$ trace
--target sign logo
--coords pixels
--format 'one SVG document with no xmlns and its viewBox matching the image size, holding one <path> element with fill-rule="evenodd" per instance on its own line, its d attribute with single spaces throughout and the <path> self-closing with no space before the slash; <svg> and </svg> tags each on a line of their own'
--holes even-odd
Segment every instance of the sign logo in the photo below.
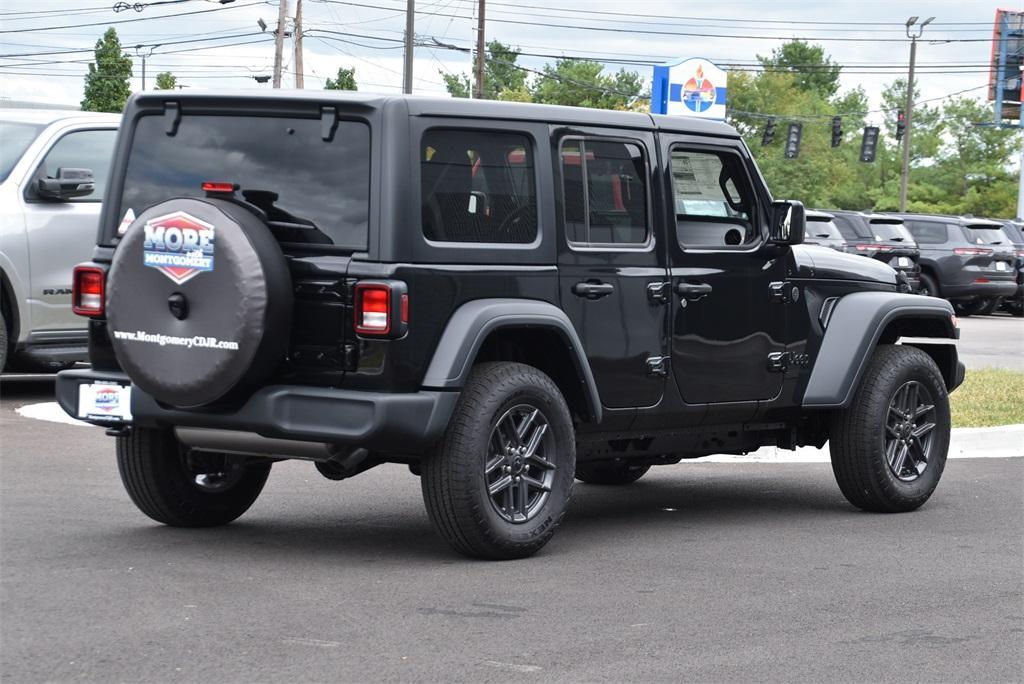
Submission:
<svg viewBox="0 0 1024 684">
<path fill-rule="evenodd" d="M 214 226 L 198 219 L 185 212 L 180 211 L 148 220 L 144 226 L 145 236 L 143 251 L 143 265 L 159 270 L 177 284 L 181 285 L 200 273 L 214 270 Z"/>
<path fill-rule="evenodd" d="M 94 397 L 94 408 L 105 413 L 111 413 L 118 410 L 120 405 L 120 393 L 119 389 L 112 387 L 101 388 L 96 391 Z"/>
<path fill-rule="evenodd" d="M 695 58 L 673 64 L 654 66 L 654 72 L 651 105 L 651 113 L 724 120 L 726 115 L 727 73 L 708 60 Z"/>
</svg>

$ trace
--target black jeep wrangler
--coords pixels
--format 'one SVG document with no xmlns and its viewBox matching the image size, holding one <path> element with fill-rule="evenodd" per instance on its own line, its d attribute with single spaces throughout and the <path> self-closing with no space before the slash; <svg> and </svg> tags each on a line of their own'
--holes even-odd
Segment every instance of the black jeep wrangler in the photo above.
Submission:
<svg viewBox="0 0 1024 684">
<path fill-rule="evenodd" d="M 713 454 L 830 443 L 834 473 L 845 496 L 860 509 L 891 512 L 913 510 L 928 500 L 944 468 L 950 429 L 948 393 L 962 381 L 955 319 L 947 301 L 898 293 L 896 273 L 887 264 L 804 244 L 804 209 L 798 202 L 774 201 L 736 130 L 721 123 L 640 114 L 493 102 L 305 92 L 230 96 L 173 92 L 137 94 L 125 111 L 93 261 L 75 269 L 74 307 L 90 319 L 91 369 L 60 373 L 56 393 L 67 413 L 106 428 L 116 439 L 119 470 L 133 502 L 152 519 L 175 526 L 228 524 L 254 503 L 275 461 L 305 458 L 329 479 L 343 480 L 382 463 L 402 463 L 420 477 L 427 510 L 440 535 L 460 552 L 487 559 L 532 555 L 550 539 L 566 511 L 574 479 L 601 485 L 628 485 L 653 466 Z"/>
</svg>

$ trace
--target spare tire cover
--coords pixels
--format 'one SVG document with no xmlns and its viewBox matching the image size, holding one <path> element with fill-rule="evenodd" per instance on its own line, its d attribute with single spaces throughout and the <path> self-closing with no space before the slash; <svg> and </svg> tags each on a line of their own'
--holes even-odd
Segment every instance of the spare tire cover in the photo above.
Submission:
<svg viewBox="0 0 1024 684">
<path fill-rule="evenodd" d="M 108 277 L 107 312 L 110 338 L 119 363 L 135 385 L 159 401 L 179 407 L 197 407 L 225 399 L 267 378 L 276 368 L 287 350 L 292 306 L 291 282 L 284 256 L 265 223 L 252 211 L 226 200 L 177 198 L 158 204 L 142 213 L 128 228 L 116 250 Z"/>
</svg>

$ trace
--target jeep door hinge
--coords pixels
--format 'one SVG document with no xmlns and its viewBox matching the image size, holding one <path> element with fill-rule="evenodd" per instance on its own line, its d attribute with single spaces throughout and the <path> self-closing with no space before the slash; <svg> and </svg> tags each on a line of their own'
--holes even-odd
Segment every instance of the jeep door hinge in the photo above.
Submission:
<svg viewBox="0 0 1024 684">
<path fill-rule="evenodd" d="M 669 300 L 671 283 L 666 281 L 661 282 L 652 282 L 647 285 L 647 295 L 649 300 L 655 303 L 666 304 Z"/>
<path fill-rule="evenodd" d="M 646 359 L 646 367 L 648 375 L 658 377 L 666 377 L 668 373 L 668 368 L 671 357 L 665 356 L 659 357 L 650 357 Z"/>
<path fill-rule="evenodd" d="M 785 373 L 788 369 L 790 360 L 790 356 L 789 352 L 771 352 L 767 358 L 767 370 L 770 372 L 778 372 Z"/>
</svg>

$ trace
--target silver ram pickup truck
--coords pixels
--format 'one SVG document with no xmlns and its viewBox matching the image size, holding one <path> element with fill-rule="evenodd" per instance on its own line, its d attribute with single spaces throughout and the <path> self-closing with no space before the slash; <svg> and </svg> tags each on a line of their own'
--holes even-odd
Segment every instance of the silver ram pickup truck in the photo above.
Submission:
<svg viewBox="0 0 1024 684">
<path fill-rule="evenodd" d="M 67 111 L 0 109 L 0 369 L 41 372 L 55 371 L 87 358 L 87 332 L 83 319 L 74 315 L 71 308 L 72 270 L 75 264 L 90 259 L 95 242 L 100 208 L 114 148 L 120 115 Z"/>
</svg>

